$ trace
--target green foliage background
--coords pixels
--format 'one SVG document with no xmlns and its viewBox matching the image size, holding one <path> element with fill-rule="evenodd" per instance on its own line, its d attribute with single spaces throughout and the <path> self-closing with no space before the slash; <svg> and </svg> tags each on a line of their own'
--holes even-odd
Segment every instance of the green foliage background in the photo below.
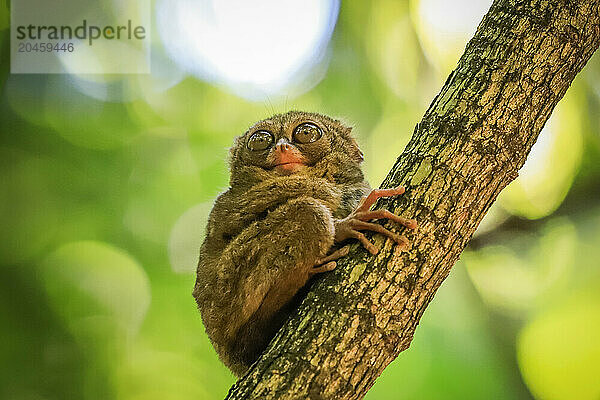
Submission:
<svg viewBox="0 0 600 400">
<path fill-rule="evenodd" d="M 227 89 L 189 76 L 159 91 L 160 79 L 154 76 L 103 76 L 96 84 L 116 83 L 122 101 L 106 101 L 86 95 L 67 75 L 16 75 L 9 72 L 9 13 L 5 2 L 0 5 L 0 238 L 0 399 L 221 399 L 235 379 L 219 362 L 208 341 L 191 295 L 195 259 L 212 199 L 227 187 L 226 147 L 254 121 L 293 107 L 342 117 L 353 123 L 366 157 L 365 170 L 373 187 L 381 181 L 410 137 L 412 130 L 457 60 L 467 36 L 442 42 L 418 16 L 418 2 L 384 0 L 375 2 L 347 1 L 341 7 L 321 82 L 298 96 L 254 102 L 236 96 Z M 553 115 L 518 180 L 504 192 L 424 316 L 410 349 L 389 366 L 369 394 L 368 399 L 600 399 L 600 111 L 600 56 L 596 55 L 577 79 Z"/>
</svg>

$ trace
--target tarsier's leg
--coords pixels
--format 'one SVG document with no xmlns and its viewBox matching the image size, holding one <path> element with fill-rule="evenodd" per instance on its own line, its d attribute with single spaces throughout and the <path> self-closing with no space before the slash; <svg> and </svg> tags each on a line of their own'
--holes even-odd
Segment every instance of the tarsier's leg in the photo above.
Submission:
<svg viewBox="0 0 600 400">
<path fill-rule="evenodd" d="M 378 248 L 370 242 L 361 231 L 367 230 L 383 234 L 391 238 L 399 244 L 404 246 L 408 245 L 408 239 L 391 231 L 380 225 L 368 221 L 375 219 L 389 219 L 411 229 L 415 229 L 418 223 L 413 219 L 407 219 L 396 215 L 387 210 L 375 210 L 371 211 L 370 207 L 374 204 L 376 200 L 382 197 L 390 197 L 403 194 L 405 191 L 404 187 L 400 186 L 392 189 L 375 189 L 367 196 L 363 198 L 356 209 L 347 217 L 336 222 L 336 227 L 335 242 L 341 242 L 349 238 L 354 238 L 360 241 L 363 246 L 372 254 L 378 254 Z"/>
<path fill-rule="evenodd" d="M 234 370 L 241 372 L 257 358 L 283 323 L 288 313 L 287 307 L 294 296 L 307 282 L 311 275 L 311 270 L 317 261 L 325 255 L 333 243 L 334 229 L 331 212 L 317 200 L 305 196 L 287 202 L 268 214 L 265 218 L 250 225 L 233 241 L 228 245 L 219 261 L 221 263 L 236 263 L 241 274 L 236 280 L 234 304 L 214 304 L 218 307 L 224 307 L 223 314 L 228 312 L 223 323 L 228 324 L 230 336 L 212 339 L 222 343 L 228 359 L 227 363 L 233 366 Z M 221 290 L 232 290 L 224 286 Z"/>
</svg>

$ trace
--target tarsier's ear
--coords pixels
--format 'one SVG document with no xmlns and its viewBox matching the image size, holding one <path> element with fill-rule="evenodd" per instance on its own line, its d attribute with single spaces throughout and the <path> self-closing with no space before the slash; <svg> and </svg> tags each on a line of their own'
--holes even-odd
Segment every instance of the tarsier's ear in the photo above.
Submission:
<svg viewBox="0 0 600 400">
<path fill-rule="evenodd" d="M 353 159 L 360 163 L 364 160 L 364 156 L 362 151 L 360 149 L 357 142 L 355 138 L 350 138 L 351 147 L 352 147 L 351 155 Z"/>
<path fill-rule="evenodd" d="M 352 159 L 359 163 L 363 161 L 364 157 L 363 153 L 360 149 L 356 140 L 356 139 L 351 136 L 351 132 L 352 128 L 347 128 L 346 132 L 345 132 L 349 142 L 351 146 L 350 147 L 350 155 Z"/>
</svg>

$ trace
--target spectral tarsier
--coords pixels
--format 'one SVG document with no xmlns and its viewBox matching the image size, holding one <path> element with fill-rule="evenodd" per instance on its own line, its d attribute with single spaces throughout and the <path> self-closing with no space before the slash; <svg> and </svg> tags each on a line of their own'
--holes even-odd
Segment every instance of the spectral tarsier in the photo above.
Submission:
<svg viewBox="0 0 600 400">
<path fill-rule="evenodd" d="M 340 122 L 319 114 L 292 111 L 258 122 L 236 140 L 230 151 L 230 188 L 217 198 L 208 220 L 206 237 L 201 247 L 196 281 L 193 294 L 199 307 L 206 331 L 222 361 L 240 377 L 260 355 L 297 305 L 297 294 L 315 274 L 330 271 L 336 267 L 335 260 L 348 254 L 348 246 L 338 248 L 346 239 L 357 239 L 373 255 L 379 251 L 360 231 L 372 231 L 388 236 L 403 246 L 408 243 L 406 238 L 370 221 L 376 219 L 389 219 L 410 228 L 416 228 L 416 221 L 400 217 L 386 210 L 369 210 L 377 198 L 400 195 L 405 191 L 403 187 L 371 191 L 359 166 L 364 156 L 350 133 L 351 129 Z"/>
</svg>

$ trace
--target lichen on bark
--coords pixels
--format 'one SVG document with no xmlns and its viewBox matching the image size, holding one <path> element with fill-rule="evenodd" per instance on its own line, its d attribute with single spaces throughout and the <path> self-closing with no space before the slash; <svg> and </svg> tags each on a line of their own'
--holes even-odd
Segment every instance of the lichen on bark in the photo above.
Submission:
<svg viewBox="0 0 600 400">
<path fill-rule="evenodd" d="M 413 243 L 406 253 L 380 236 L 371 237 L 382 250 L 374 257 L 356 245 L 349 256 L 338 263 L 338 269 L 317 281 L 294 316 L 282 328 L 263 355 L 245 376 L 231 388 L 227 399 L 358 399 L 363 397 L 386 366 L 409 346 L 422 314 L 468 242 L 481 220 L 502 189 L 514 179 L 548 117 L 575 77 L 598 47 L 600 40 L 600 0 L 580 1 L 543 0 L 496 0 L 485 16 L 454 70 L 416 128 L 411 139 L 381 186 L 389 188 L 403 183 L 407 189 L 406 194 L 396 199 L 382 199 L 375 205 L 418 220 L 420 226 L 414 233 L 404 232 Z M 388 223 L 390 229 L 398 228 Z"/>
</svg>

